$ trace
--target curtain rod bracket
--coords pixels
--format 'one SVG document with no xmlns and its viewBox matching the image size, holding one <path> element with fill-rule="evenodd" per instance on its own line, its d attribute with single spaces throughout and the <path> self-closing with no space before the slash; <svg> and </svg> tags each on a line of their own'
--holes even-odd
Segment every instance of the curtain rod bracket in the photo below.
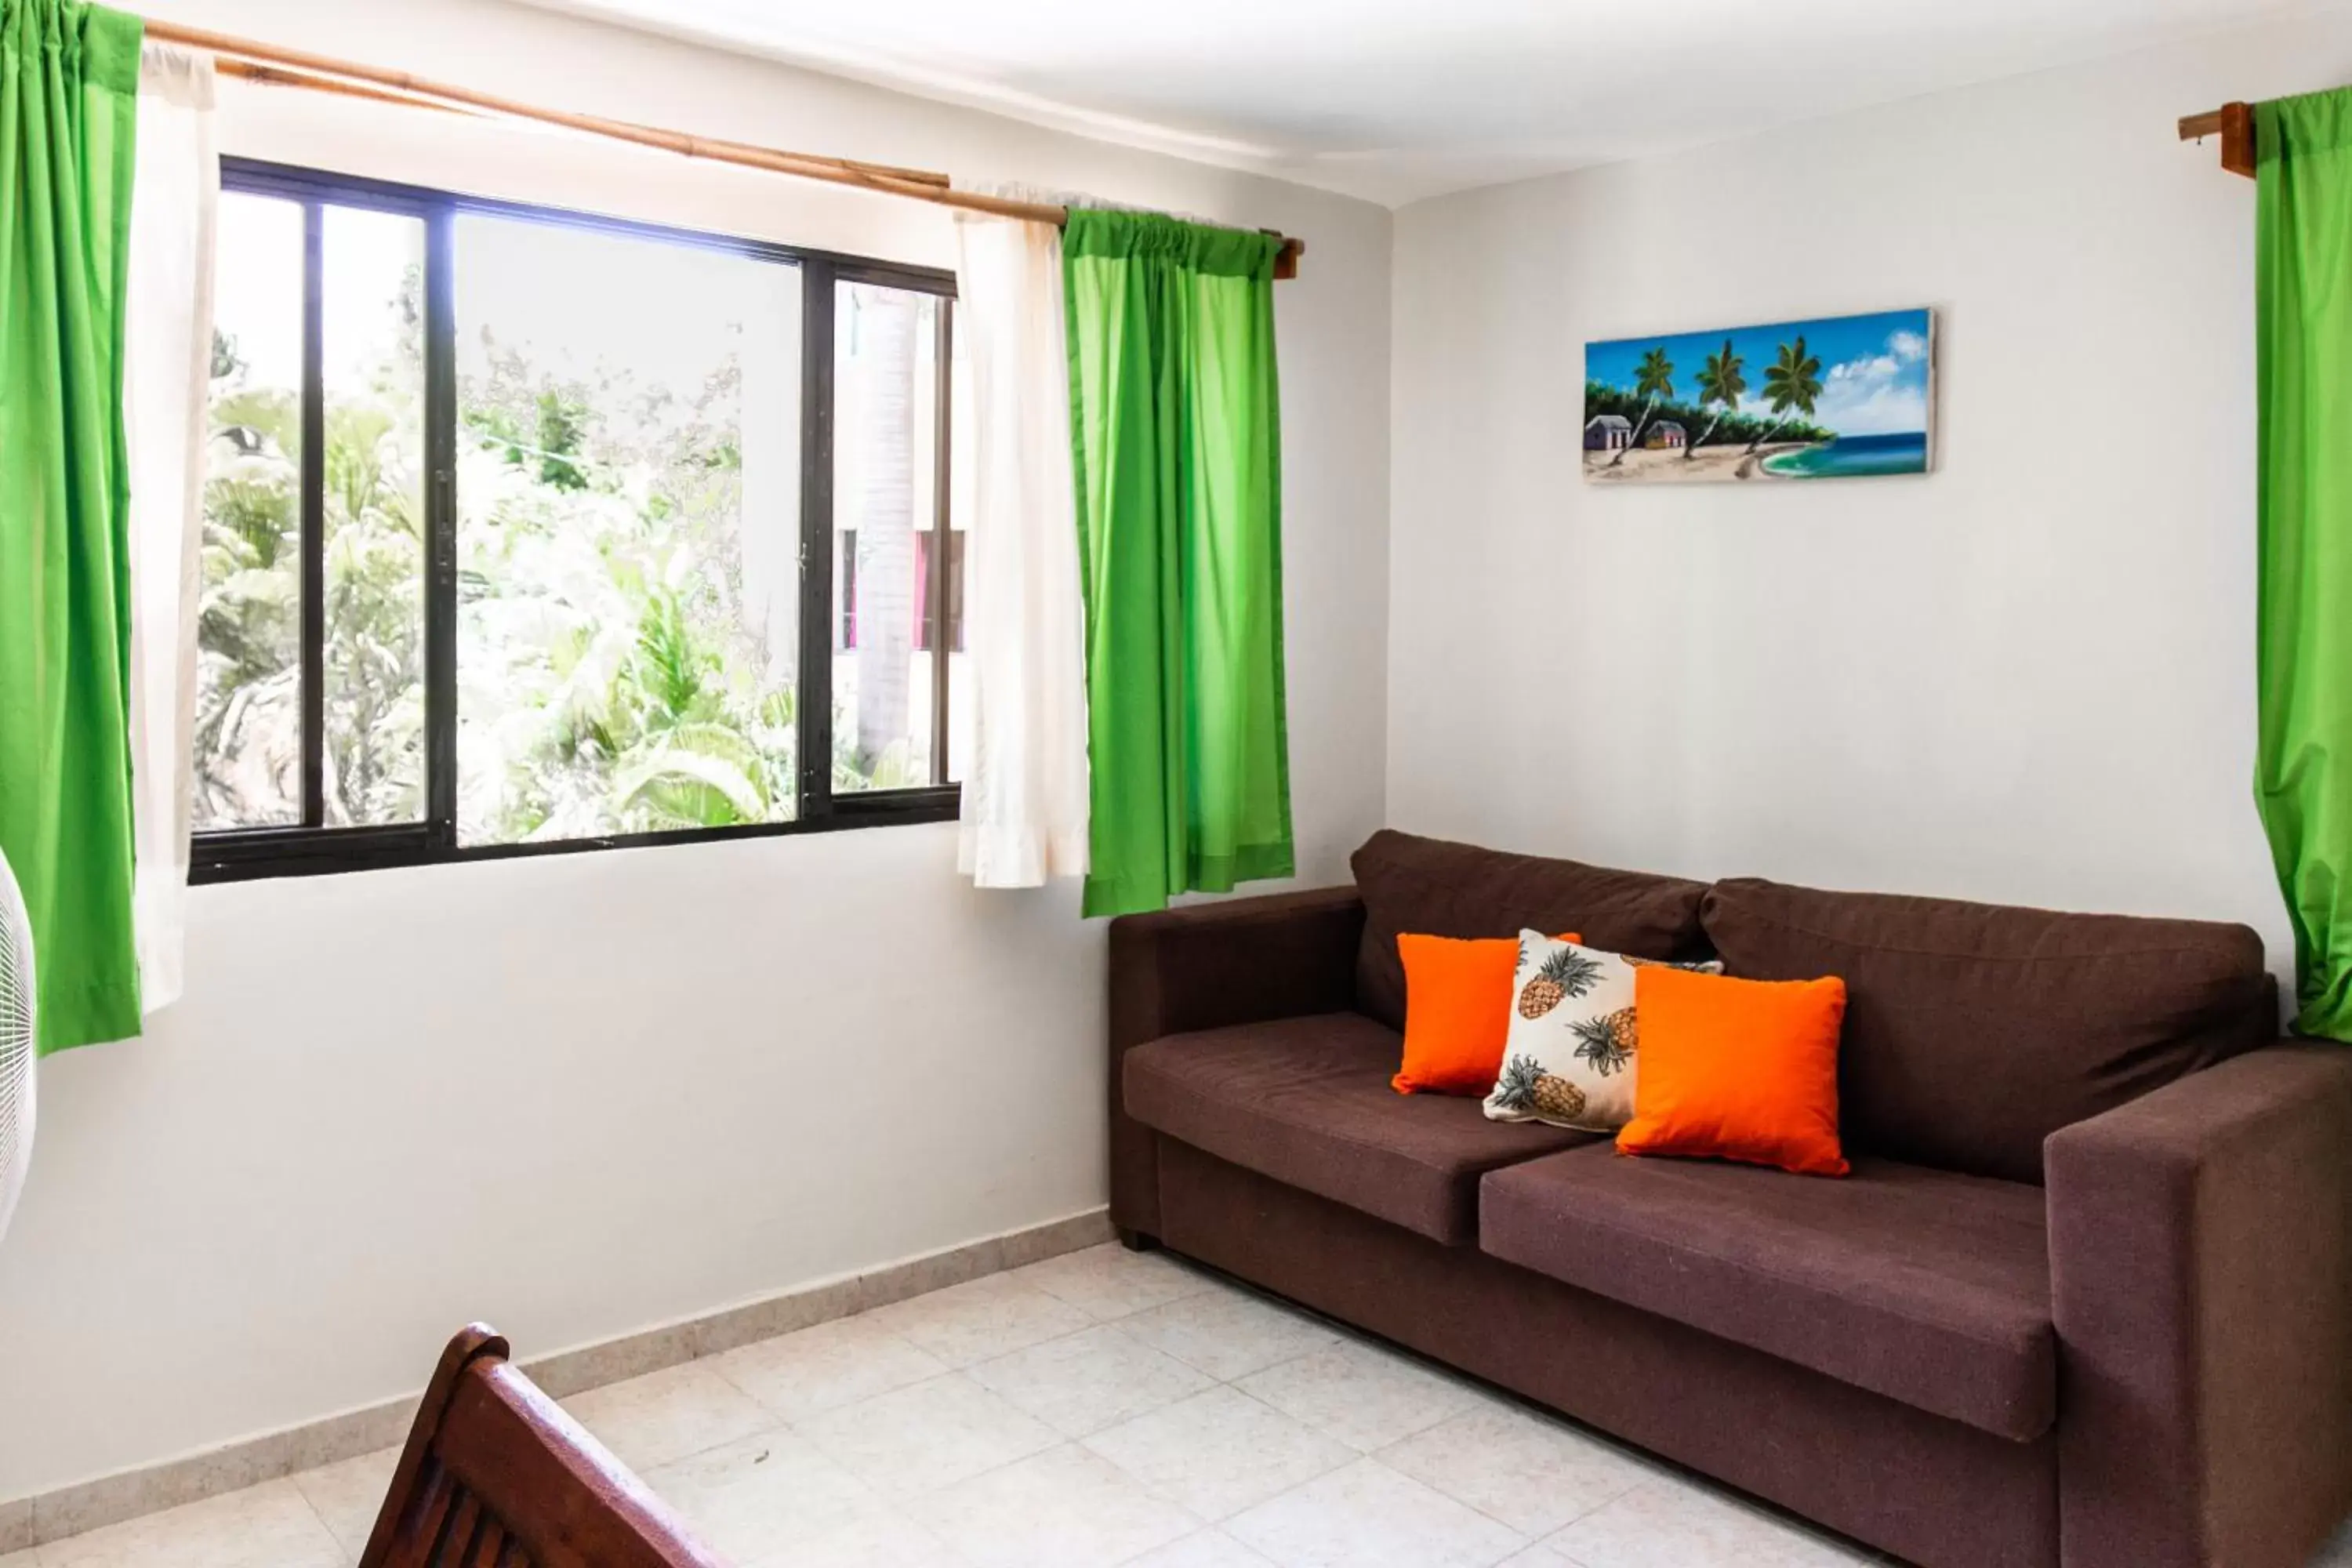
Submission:
<svg viewBox="0 0 2352 1568">
<path fill-rule="evenodd" d="M 2201 142 L 2211 134 L 2221 136 L 2221 165 L 2225 171 L 2252 178 L 2255 172 L 2255 134 L 2251 104 L 2234 100 L 2215 110 L 2182 117 L 2178 122 L 2179 140 Z"/>
</svg>

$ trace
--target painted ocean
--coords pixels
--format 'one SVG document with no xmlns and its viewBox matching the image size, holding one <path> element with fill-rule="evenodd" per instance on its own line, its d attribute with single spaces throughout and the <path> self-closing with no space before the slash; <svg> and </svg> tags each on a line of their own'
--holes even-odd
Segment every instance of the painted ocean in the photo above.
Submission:
<svg viewBox="0 0 2352 1568">
<path fill-rule="evenodd" d="M 1776 476 L 1811 478 L 1856 477 L 1924 473 L 1927 468 L 1927 438 L 1924 431 L 1840 437 L 1825 444 L 1775 454 L 1762 463 L 1766 471 Z"/>
</svg>

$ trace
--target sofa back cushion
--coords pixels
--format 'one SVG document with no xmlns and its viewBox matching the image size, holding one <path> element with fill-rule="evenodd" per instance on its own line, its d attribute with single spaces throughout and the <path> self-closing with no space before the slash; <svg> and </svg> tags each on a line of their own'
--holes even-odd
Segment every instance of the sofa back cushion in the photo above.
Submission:
<svg viewBox="0 0 2352 1568">
<path fill-rule="evenodd" d="M 2047 911 L 1933 899 L 1813 890 L 1750 879 L 1717 883 L 1704 899 L 1704 927 L 1732 974 L 1762 980 L 1842 976 L 1849 994 L 1840 1055 L 1841 1132 L 1848 1148 L 1951 1171 L 2039 1184 L 2047 1134 L 2268 1040 L 2276 1034 L 2273 997 L 2258 934 L 2243 925 Z"/>
<path fill-rule="evenodd" d="M 1578 932 L 1586 945 L 1657 959 L 1690 957 L 1702 944 L 1698 908 L 1706 888 L 1699 882 L 1497 851 L 1384 829 L 1370 837 L 1350 861 L 1367 914 L 1356 974 L 1359 1010 L 1397 1030 L 1404 1026 L 1405 984 L 1396 938 L 1406 931 L 1458 938 L 1516 938 L 1523 929 Z"/>
</svg>

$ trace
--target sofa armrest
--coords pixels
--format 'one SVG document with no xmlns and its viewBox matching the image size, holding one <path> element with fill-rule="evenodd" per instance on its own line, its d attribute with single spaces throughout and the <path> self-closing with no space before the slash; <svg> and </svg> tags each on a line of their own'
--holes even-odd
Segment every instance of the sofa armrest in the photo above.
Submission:
<svg viewBox="0 0 2352 1568">
<path fill-rule="evenodd" d="M 1354 1005 L 1354 971 L 1365 915 L 1360 897 L 1352 886 L 1201 904 L 1114 920 L 1109 930 L 1112 1044 L 1115 1052 L 1170 1034 L 1349 1009 Z"/>
<path fill-rule="evenodd" d="M 2300 1568 L 2352 1503 L 2352 1049 L 2332 1045 L 2283 1043 L 2229 1060 L 2051 1135 L 2044 1146 L 2054 1326 L 2061 1344 L 2060 1449 L 2061 1562 L 2068 1568 Z"/>
<path fill-rule="evenodd" d="M 1155 1238 L 1160 1232 L 1156 1150 L 1151 1131 L 1125 1114 L 1121 1062 L 1128 1048 L 1171 1034 L 1348 1009 L 1354 1005 L 1354 965 L 1364 921 L 1364 908 L 1356 889 L 1348 887 L 1199 904 L 1113 920 L 1109 933 L 1109 1100 L 1112 1220 L 1125 1233 Z"/>
</svg>

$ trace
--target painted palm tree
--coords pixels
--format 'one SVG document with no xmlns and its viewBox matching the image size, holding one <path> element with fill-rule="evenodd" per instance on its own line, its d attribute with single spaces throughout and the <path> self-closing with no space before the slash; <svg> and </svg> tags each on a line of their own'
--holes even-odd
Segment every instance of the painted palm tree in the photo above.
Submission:
<svg viewBox="0 0 2352 1568">
<path fill-rule="evenodd" d="M 1820 360 L 1808 353 L 1805 339 L 1800 334 L 1792 343 L 1780 344 L 1775 363 L 1765 372 L 1764 397 L 1779 418 L 1747 447 L 1751 454 L 1799 415 L 1811 417 L 1822 389 Z"/>
<path fill-rule="evenodd" d="M 1734 352 L 1732 342 L 1727 337 L 1720 353 L 1706 355 L 1696 379 L 1700 393 L 1699 406 L 1703 409 L 1712 406 L 1717 408 L 1702 436 L 1684 447 L 1683 456 L 1686 461 L 1694 457 L 1697 448 L 1710 438 L 1727 413 L 1734 409 L 1748 388 L 1744 376 L 1744 358 Z"/>
<path fill-rule="evenodd" d="M 1643 433 L 1653 417 L 1660 402 L 1672 397 L 1675 368 L 1663 347 L 1654 347 L 1646 353 L 1636 367 L 1636 394 L 1646 396 L 1648 401 L 1641 419 L 1636 422 L 1627 445 L 1617 451 L 1609 466 L 1613 468 L 1622 464 L 1628 451 L 1639 446 Z"/>
</svg>

